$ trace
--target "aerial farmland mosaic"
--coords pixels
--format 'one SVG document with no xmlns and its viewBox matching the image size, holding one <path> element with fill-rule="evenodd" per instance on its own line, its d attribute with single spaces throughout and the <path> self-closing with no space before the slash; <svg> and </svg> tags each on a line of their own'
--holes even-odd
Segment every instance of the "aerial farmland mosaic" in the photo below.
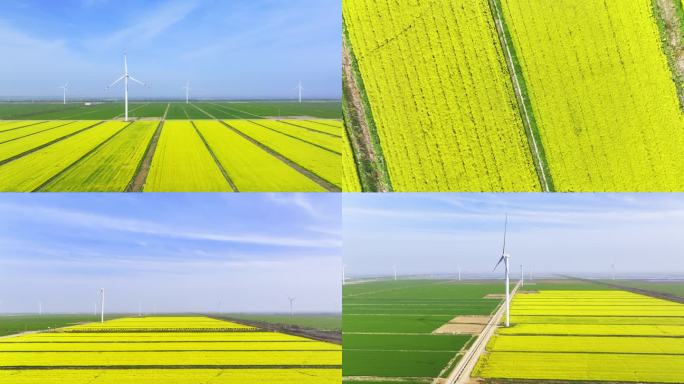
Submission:
<svg viewBox="0 0 684 384">
<path fill-rule="evenodd" d="M 684 113 L 682 51 L 684 11 L 680 0 L 563 0 L 550 3 L 538 0 L 411 1 L 343 0 L 344 37 L 343 62 L 346 131 L 351 144 L 351 156 L 345 169 L 357 174 L 361 187 L 352 179 L 350 187 L 370 191 L 558 191 L 562 192 L 611 191 L 684 191 L 684 157 L 679 149 L 684 144 Z"/>
</svg>

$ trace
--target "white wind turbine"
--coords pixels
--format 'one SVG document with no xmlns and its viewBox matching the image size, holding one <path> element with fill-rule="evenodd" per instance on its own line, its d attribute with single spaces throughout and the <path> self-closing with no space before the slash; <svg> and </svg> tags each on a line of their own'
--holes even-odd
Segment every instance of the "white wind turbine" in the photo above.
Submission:
<svg viewBox="0 0 684 384">
<path fill-rule="evenodd" d="M 501 256 L 494 269 L 494 271 L 498 268 L 499 264 L 503 261 L 505 266 L 505 297 L 506 315 L 505 326 L 508 327 L 510 326 L 510 305 L 509 282 L 509 263 L 510 255 L 505 252 L 506 241 L 507 223 L 508 217 L 506 214 L 503 242 L 502 252 Z"/>
<path fill-rule="evenodd" d="M 124 74 L 119 78 L 109 85 L 106 89 L 108 89 L 122 80 L 124 81 L 124 98 L 125 108 L 124 121 L 128 122 L 128 83 L 129 79 L 142 85 L 145 86 L 145 83 L 132 77 L 128 72 L 127 58 L 127 54 L 124 54 Z"/>
<path fill-rule="evenodd" d="M 394 266 L 393 264 L 393 269 L 394 279 L 396 282 L 397 278 L 397 268 L 396 263 Z"/>
<path fill-rule="evenodd" d="M 293 305 L 296 298 L 294 297 L 288 297 L 290 308 L 290 316 L 293 317 L 294 313 L 294 309 Z"/>
<path fill-rule="evenodd" d="M 64 85 L 57 88 L 63 89 L 63 104 L 66 104 L 67 95 L 67 91 L 69 87 L 69 83 L 68 82 Z"/>
<path fill-rule="evenodd" d="M 105 322 L 104 321 L 104 308 L 105 296 L 105 292 L 104 288 L 101 288 L 100 291 L 100 301 L 101 319 L 101 323 Z"/>
<path fill-rule="evenodd" d="M 301 81 L 298 84 L 297 88 L 298 92 L 298 97 L 299 103 L 302 103 L 302 91 L 303 89 Z"/>
<path fill-rule="evenodd" d="M 191 88 L 190 87 L 189 81 L 187 81 L 185 86 L 181 88 L 184 89 L 186 92 L 186 104 L 189 104 L 189 92 Z"/>
</svg>

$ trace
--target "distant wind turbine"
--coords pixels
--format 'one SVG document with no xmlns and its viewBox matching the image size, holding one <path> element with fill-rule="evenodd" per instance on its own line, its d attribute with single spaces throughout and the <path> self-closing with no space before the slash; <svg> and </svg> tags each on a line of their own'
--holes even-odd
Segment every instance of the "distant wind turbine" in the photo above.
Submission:
<svg viewBox="0 0 684 384">
<path fill-rule="evenodd" d="M 461 281 L 461 268 L 459 264 L 458 267 L 458 281 Z"/>
<path fill-rule="evenodd" d="M 396 281 L 397 279 L 397 269 L 396 265 L 393 265 L 394 280 Z"/>
<path fill-rule="evenodd" d="M 189 92 L 191 88 L 190 87 L 189 81 L 187 81 L 185 86 L 181 88 L 184 89 L 186 92 L 186 104 L 189 104 Z"/>
<path fill-rule="evenodd" d="M 42 302 L 43 301 L 40 301 L 38 302 L 39 306 L 39 315 L 41 315 L 41 317 L 43 313 Z"/>
<path fill-rule="evenodd" d="M 506 215 L 504 231 L 503 240 L 503 244 L 501 256 L 494 269 L 494 271 L 498 268 L 499 264 L 503 261 L 505 266 L 505 297 L 506 315 L 505 326 L 508 327 L 510 326 L 510 305 L 509 282 L 509 263 L 510 255 L 505 252 L 506 242 L 507 225 L 508 215 Z"/>
<path fill-rule="evenodd" d="M 298 90 L 298 97 L 299 103 L 302 103 L 302 91 L 303 89 L 301 81 L 298 84 L 297 88 Z"/>
<path fill-rule="evenodd" d="M 343 264 L 342 267 L 342 285 L 345 285 L 346 278 L 345 275 L 345 271 L 346 265 Z"/>
<path fill-rule="evenodd" d="M 524 273 L 523 264 L 521 264 L 520 267 L 520 286 L 523 287 L 524 285 Z"/>
<path fill-rule="evenodd" d="M 104 308 L 105 296 L 105 292 L 104 288 L 101 288 L 100 291 L 100 301 L 101 319 L 101 323 L 105 322 L 104 321 Z"/>
<path fill-rule="evenodd" d="M 296 298 L 294 297 L 288 297 L 290 308 L 290 316 L 293 317 L 294 313 L 294 309 L 293 305 Z"/>
<path fill-rule="evenodd" d="M 67 96 L 67 91 L 69 87 L 69 83 L 68 82 L 64 85 L 57 88 L 63 89 L 63 102 L 64 106 L 66 104 Z"/>
<path fill-rule="evenodd" d="M 119 78 L 109 85 L 106 89 L 108 89 L 122 80 L 124 81 L 124 100 L 125 108 L 124 121 L 128 122 L 128 83 L 129 79 L 142 85 L 145 86 L 145 83 L 141 81 L 136 79 L 130 75 L 128 71 L 127 58 L 127 54 L 124 54 L 124 74 Z"/>
</svg>

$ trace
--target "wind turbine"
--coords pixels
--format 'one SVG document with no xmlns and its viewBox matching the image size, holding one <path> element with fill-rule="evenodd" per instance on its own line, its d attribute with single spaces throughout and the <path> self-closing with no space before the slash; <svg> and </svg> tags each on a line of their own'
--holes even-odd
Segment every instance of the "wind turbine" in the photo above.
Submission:
<svg viewBox="0 0 684 384">
<path fill-rule="evenodd" d="M 520 286 L 523 287 L 524 285 L 524 273 L 523 264 L 521 264 L 520 267 Z"/>
<path fill-rule="evenodd" d="M 104 308 L 105 296 L 105 292 L 104 288 L 101 288 L 100 291 L 101 300 L 100 301 L 101 319 L 101 323 L 105 322 L 104 321 Z"/>
<path fill-rule="evenodd" d="M 613 264 L 615 263 L 611 264 L 612 274 L 612 279 L 614 282 L 615 278 L 615 264 Z"/>
<path fill-rule="evenodd" d="M 119 78 L 109 85 L 106 89 L 108 89 L 122 80 L 124 81 L 124 98 L 125 108 L 124 121 L 128 122 L 128 83 L 129 79 L 142 85 L 145 86 L 145 83 L 132 77 L 128 72 L 127 58 L 127 54 L 124 54 L 124 74 Z"/>
<path fill-rule="evenodd" d="M 67 94 L 67 89 L 69 88 L 69 84 L 68 82 L 63 86 L 61 86 L 57 88 L 63 89 L 63 103 L 65 106 L 66 102 Z"/>
<path fill-rule="evenodd" d="M 186 104 L 189 104 L 189 94 L 190 88 L 189 81 L 187 81 L 186 84 L 182 89 L 185 89 L 186 93 Z"/>
<path fill-rule="evenodd" d="M 461 268 L 459 264 L 458 267 L 458 281 L 461 281 Z"/>
<path fill-rule="evenodd" d="M 303 88 L 301 82 L 301 80 L 298 84 L 297 88 L 298 90 L 298 97 L 299 103 L 302 103 L 302 92 Z"/>
<path fill-rule="evenodd" d="M 42 301 L 40 301 L 38 302 L 39 306 L 39 315 L 42 316 L 43 312 L 42 305 Z"/>
<path fill-rule="evenodd" d="M 342 267 L 342 285 L 345 285 L 346 278 L 345 275 L 345 271 L 346 265 L 343 264 Z"/>
<path fill-rule="evenodd" d="M 394 280 L 396 281 L 397 279 L 397 269 L 396 265 L 393 265 Z"/>
<path fill-rule="evenodd" d="M 293 309 L 293 304 L 296 298 L 294 297 L 288 297 L 290 308 L 290 315 L 292 318 L 294 314 Z"/>
<path fill-rule="evenodd" d="M 505 266 L 505 299 L 506 313 L 505 326 L 508 327 L 510 326 L 510 305 L 509 282 L 509 263 L 510 255 L 505 252 L 506 240 L 507 227 L 508 215 L 506 215 L 504 231 L 502 252 L 501 256 L 494 269 L 494 271 L 498 268 L 499 264 L 503 261 Z"/>
</svg>

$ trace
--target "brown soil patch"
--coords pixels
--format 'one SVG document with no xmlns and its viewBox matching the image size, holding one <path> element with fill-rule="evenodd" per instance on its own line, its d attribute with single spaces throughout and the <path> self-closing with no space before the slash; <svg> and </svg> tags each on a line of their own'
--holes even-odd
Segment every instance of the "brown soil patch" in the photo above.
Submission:
<svg viewBox="0 0 684 384">
<path fill-rule="evenodd" d="M 489 323 L 490 317 L 488 316 L 458 316 L 448 322 L 454 324 L 476 324 L 485 325 Z"/>
<path fill-rule="evenodd" d="M 505 294 L 488 294 L 483 297 L 486 299 L 501 299 L 505 298 Z"/>
<path fill-rule="evenodd" d="M 432 332 L 432 334 L 470 334 L 475 335 L 480 334 L 483 330 L 485 326 L 480 324 L 455 324 L 447 323 Z"/>
</svg>

